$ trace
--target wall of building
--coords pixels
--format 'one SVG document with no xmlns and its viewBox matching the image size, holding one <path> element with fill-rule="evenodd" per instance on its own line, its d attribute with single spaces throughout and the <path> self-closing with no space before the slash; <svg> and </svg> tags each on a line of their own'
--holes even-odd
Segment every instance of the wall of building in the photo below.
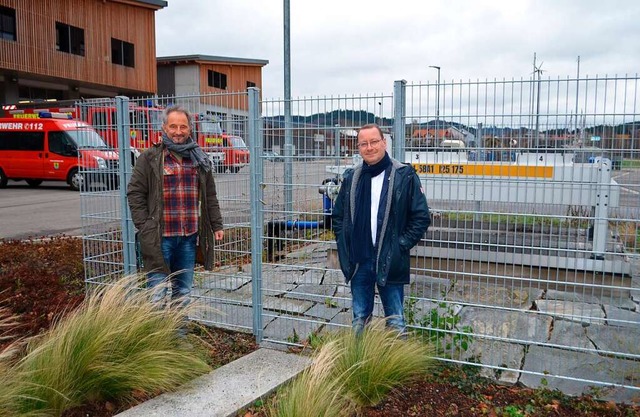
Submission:
<svg viewBox="0 0 640 417">
<path fill-rule="evenodd" d="M 255 83 L 255 87 L 262 89 L 261 65 L 255 65 L 227 64 L 223 63 L 215 64 L 212 63 L 200 64 L 200 88 L 201 94 L 229 92 L 237 92 L 246 91 L 248 81 Z M 208 79 L 210 69 L 211 70 L 227 75 L 227 88 L 224 90 L 209 86 Z M 247 102 L 243 100 L 233 102 L 233 109 L 248 111 Z"/>
<path fill-rule="evenodd" d="M 157 72 L 155 58 L 155 8 L 140 6 L 113 1 L 59 0 L 54 1 L 36 0 L 0 0 L 0 5 L 16 10 L 17 41 L 0 39 L 0 71 L 5 77 L 16 78 L 21 85 L 24 79 L 54 83 L 61 89 L 81 93 L 81 88 L 102 92 L 106 91 L 127 94 L 150 94 L 156 92 Z M 84 29 L 84 56 L 58 51 L 56 47 L 56 22 Z M 134 45 L 134 68 L 112 63 L 112 37 Z"/>
<path fill-rule="evenodd" d="M 192 65 L 182 65 L 175 67 L 175 89 L 177 95 L 195 95 L 200 94 L 201 83 L 199 75 L 198 66 L 194 64 Z"/>
</svg>

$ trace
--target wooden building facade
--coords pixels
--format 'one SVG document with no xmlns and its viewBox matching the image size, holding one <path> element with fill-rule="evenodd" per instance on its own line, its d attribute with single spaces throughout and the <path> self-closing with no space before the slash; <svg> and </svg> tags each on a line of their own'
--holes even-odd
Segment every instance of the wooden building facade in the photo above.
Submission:
<svg viewBox="0 0 640 417">
<path fill-rule="evenodd" d="M 250 87 L 262 89 L 262 68 L 268 64 L 268 60 L 202 55 L 179 56 L 157 57 L 158 96 L 165 96 L 171 101 L 175 101 L 187 108 L 192 112 L 201 114 L 220 123 L 225 131 L 245 138 L 248 119 L 248 96 L 245 91 Z"/>
<path fill-rule="evenodd" d="M 122 95 L 139 96 L 155 94 L 157 86 L 157 75 L 155 54 L 155 12 L 167 6 L 167 2 L 162 0 L 0 0 L 0 103 L 5 104 L 26 100 L 69 99 Z"/>
<path fill-rule="evenodd" d="M 184 56 L 157 57 L 158 83 L 158 95 L 172 96 L 195 95 L 205 95 L 219 93 L 232 93 L 243 92 L 250 87 L 256 87 L 262 90 L 262 67 L 268 64 L 268 60 L 200 55 L 188 55 Z M 233 108 L 244 111 L 248 110 L 246 101 L 236 100 L 228 105 Z M 206 97 L 202 103 L 206 104 Z"/>
</svg>

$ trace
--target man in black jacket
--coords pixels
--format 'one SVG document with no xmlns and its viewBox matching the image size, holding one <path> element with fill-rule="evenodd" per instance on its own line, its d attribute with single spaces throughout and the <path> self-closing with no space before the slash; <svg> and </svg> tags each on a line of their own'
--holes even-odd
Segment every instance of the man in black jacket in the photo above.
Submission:
<svg viewBox="0 0 640 417">
<path fill-rule="evenodd" d="M 354 331 L 360 332 L 371 318 L 374 306 L 375 286 L 378 288 L 388 326 L 403 332 L 405 327 L 403 310 L 404 296 L 404 286 L 410 282 L 410 250 L 424 235 L 430 223 L 429 210 L 420 180 L 412 167 L 391 158 L 386 151 L 387 144 L 381 129 L 375 124 L 367 124 L 359 129 L 357 146 L 364 162 L 345 172 L 339 193 L 332 214 L 332 226 L 335 233 L 341 269 L 351 287 Z"/>
</svg>

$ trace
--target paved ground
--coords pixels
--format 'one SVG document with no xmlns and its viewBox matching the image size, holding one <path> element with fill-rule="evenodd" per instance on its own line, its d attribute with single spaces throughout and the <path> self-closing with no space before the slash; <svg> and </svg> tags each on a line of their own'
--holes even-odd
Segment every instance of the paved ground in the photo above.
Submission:
<svg viewBox="0 0 640 417">
<path fill-rule="evenodd" d="M 571 394 L 590 391 L 591 381 L 606 381 L 612 386 L 599 390 L 604 397 L 618 401 L 629 401 L 640 396 L 640 344 L 640 261 L 632 259 L 633 278 L 624 287 L 605 292 L 598 286 L 579 292 L 557 290 L 558 286 L 515 279 L 501 282 L 467 278 L 463 279 L 413 276 L 410 292 L 419 298 L 413 308 L 417 322 L 433 308 L 439 308 L 440 317 L 459 317 L 458 330 L 469 325 L 475 334 L 468 350 L 450 352 L 454 359 L 475 361 L 484 364 L 482 374 L 506 383 L 520 383 L 533 387 L 544 386 Z M 265 340 L 286 344 L 306 340 L 310 334 L 349 326 L 351 318 L 349 293 L 340 272 L 326 267 L 331 261 L 330 243 L 318 243 L 289 254 L 280 264 L 264 264 L 262 273 L 263 293 L 263 327 Z M 201 274 L 198 278 L 199 286 L 196 290 L 216 312 L 202 318 L 218 325 L 251 329 L 253 316 L 251 266 L 246 264 L 242 270 L 220 270 L 213 274 Z M 639 390 L 616 388 L 616 384 L 636 386 Z M 450 302 L 444 309 L 429 299 Z M 552 374 L 567 376 L 571 379 L 552 378 Z M 444 346 L 450 338 L 440 339 Z"/>
</svg>

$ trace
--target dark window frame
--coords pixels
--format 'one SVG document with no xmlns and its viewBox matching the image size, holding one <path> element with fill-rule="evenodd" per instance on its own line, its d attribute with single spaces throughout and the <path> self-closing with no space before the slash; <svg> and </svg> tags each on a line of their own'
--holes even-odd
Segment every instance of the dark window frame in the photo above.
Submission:
<svg viewBox="0 0 640 417">
<path fill-rule="evenodd" d="M 72 54 L 80 56 L 85 56 L 85 44 L 84 29 L 60 22 L 56 21 L 55 23 L 56 39 L 56 48 L 58 51 Z"/>
<path fill-rule="evenodd" d="M 212 70 L 208 70 L 208 86 L 224 90 L 228 89 L 227 88 L 227 74 Z"/>
<path fill-rule="evenodd" d="M 17 27 L 16 10 L 5 6 L 0 6 L 0 39 L 12 41 L 17 41 Z"/>
<path fill-rule="evenodd" d="M 115 38 L 111 38 L 111 46 L 112 56 L 111 60 L 113 64 L 125 66 L 133 68 L 135 67 L 135 45 L 129 42 Z"/>
<path fill-rule="evenodd" d="M 246 88 L 256 87 L 256 83 L 251 81 L 246 81 Z"/>
</svg>

